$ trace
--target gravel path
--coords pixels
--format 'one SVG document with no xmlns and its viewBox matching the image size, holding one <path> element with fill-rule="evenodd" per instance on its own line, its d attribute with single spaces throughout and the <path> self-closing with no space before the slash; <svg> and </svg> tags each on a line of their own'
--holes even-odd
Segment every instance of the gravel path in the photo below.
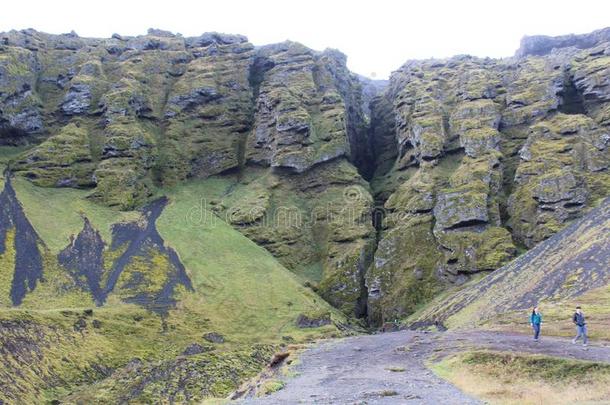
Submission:
<svg viewBox="0 0 610 405">
<path fill-rule="evenodd" d="M 285 379 L 285 388 L 264 398 L 241 400 L 245 404 L 457 404 L 480 404 L 481 402 L 468 396 L 449 383 L 435 376 L 423 363 L 432 356 L 441 356 L 459 351 L 477 348 L 519 352 L 529 352 L 569 358 L 610 362 L 610 347 L 602 344 L 594 344 L 585 349 L 579 345 L 572 345 L 568 339 L 558 338 L 544 338 L 537 344 L 528 336 L 498 332 L 476 331 L 433 333 L 413 331 L 400 332 L 361 336 L 325 342 L 303 353 L 300 364 L 294 367 L 297 377 Z M 391 367 L 400 371 L 390 371 Z"/>
</svg>

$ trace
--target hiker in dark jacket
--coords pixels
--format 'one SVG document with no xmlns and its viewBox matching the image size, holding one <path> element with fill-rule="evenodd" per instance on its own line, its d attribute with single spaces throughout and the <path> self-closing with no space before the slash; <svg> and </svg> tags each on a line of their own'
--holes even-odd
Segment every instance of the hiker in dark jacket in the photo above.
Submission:
<svg viewBox="0 0 610 405">
<path fill-rule="evenodd" d="M 540 330 L 541 328 L 542 316 L 540 312 L 539 313 L 539 309 L 536 305 L 536 307 L 534 307 L 530 316 L 530 323 L 533 329 L 534 333 L 534 341 L 537 342 L 539 341 Z"/>
<path fill-rule="evenodd" d="M 577 340 L 582 337 L 583 341 L 583 346 L 587 346 L 588 339 L 587 334 L 587 330 L 585 318 L 580 306 L 577 306 L 575 312 L 573 316 L 573 323 L 575 324 L 577 333 L 576 337 L 572 341 L 573 344 L 576 344 Z"/>
</svg>

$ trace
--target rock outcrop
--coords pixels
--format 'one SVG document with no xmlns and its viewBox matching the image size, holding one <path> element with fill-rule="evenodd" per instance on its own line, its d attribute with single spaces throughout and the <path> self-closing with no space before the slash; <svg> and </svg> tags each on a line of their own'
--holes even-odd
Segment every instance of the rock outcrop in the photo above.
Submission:
<svg viewBox="0 0 610 405">
<path fill-rule="evenodd" d="M 526 36 L 522 38 L 520 48 L 516 51 L 516 56 L 520 57 L 545 55 L 549 53 L 554 49 L 573 47 L 581 49 L 592 48 L 600 44 L 610 41 L 610 28 L 605 28 L 585 34 L 572 34 L 553 37 L 544 35 Z"/>
</svg>

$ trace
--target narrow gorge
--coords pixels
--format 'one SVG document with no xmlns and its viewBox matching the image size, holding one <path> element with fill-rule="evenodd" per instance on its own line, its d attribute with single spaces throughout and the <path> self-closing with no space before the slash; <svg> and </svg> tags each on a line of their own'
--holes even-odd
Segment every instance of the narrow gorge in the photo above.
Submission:
<svg viewBox="0 0 610 405">
<path fill-rule="evenodd" d="M 445 291 L 499 269 L 597 207 L 610 192 L 610 28 L 584 35 L 525 37 L 513 58 L 495 59 L 463 55 L 450 58 L 407 61 L 386 80 L 371 80 L 349 71 L 346 56 L 337 50 L 316 51 L 294 41 L 254 47 L 245 36 L 210 33 L 191 38 L 156 29 L 137 37 L 83 38 L 74 33 L 53 36 L 30 29 L 0 33 L 0 168 L 6 173 L 0 198 L 0 306 L 28 311 L 54 310 L 70 332 L 56 335 L 59 346 L 78 340 L 86 359 L 63 356 L 91 373 L 83 384 L 58 361 L 41 386 L 72 386 L 73 392 L 53 387 L 47 397 L 86 400 L 92 391 L 74 388 L 103 379 L 100 390 L 120 386 L 123 380 L 161 392 L 167 388 L 157 368 L 173 369 L 187 380 L 196 378 L 203 365 L 175 345 L 164 354 L 161 337 L 169 334 L 217 369 L 196 395 L 182 387 L 172 389 L 177 398 L 227 394 L 262 365 L 271 346 L 257 346 L 256 333 L 280 335 L 285 342 L 316 335 L 293 320 L 325 327 L 323 336 L 336 336 L 356 328 L 375 327 L 406 318 Z M 133 328 L 154 325 L 145 347 L 134 345 L 124 357 L 114 354 L 104 361 L 94 345 L 104 332 L 103 353 L 114 353 L 119 342 L 115 329 L 103 330 L 102 324 Z M 24 334 L 40 354 L 48 336 L 32 334 L 47 316 L 7 312 L 6 342 Z M 222 358 L 202 333 L 234 337 L 231 356 Z M 248 365 L 236 374 L 222 360 Z M 15 351 L 26 360 L 27 344 Z M 133 377 L 146 370 L 144 381 Z M 98 311 L 104 319 L 89 320 Z M 250 337 L 246 324 L 257 330 Z"/>
<path fill-rule="evenodd" d="M 222 195 L 207 202 L 242 233 L 266 249 L 345 314 L 368 318 L 373 324 L 404 317 L 450 284 L 461 284 L 473 276 L 499 268 L 520 252 L 549 237 L 608 193 L 607 70 L 607 30 L 550 45 L 535 38 L 525 38 L 515 57 L 501 60 L 459 56 L 444 60 L 409 61 L 394 73 L 389 81 L 373 81 L 348 72 L 345 55 L 333 50 L 318 52 L 292 42 L 254 48 L 245 37 L 211 33 L 191 39 L 152 29 L 147 36 L 88 40 L 72 34 L 55 36 L 27 30 L 2 34 L 2 144 L 7 145 L 34 145 L 10 163 L 10 171 L 44 187 L 73 187 L 91 190 L 89 198 L 105 205 L 131 209 L 149 201 L 157 188 L 171 186 L 189 179 L 217 177 L 228 184 Z"/>
</svg>

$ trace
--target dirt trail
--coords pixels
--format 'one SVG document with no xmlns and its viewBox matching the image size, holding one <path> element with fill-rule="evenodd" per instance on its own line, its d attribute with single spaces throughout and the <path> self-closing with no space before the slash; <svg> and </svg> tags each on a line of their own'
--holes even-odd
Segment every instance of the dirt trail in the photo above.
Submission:
<svg viewBox="0 0 610 405">
<path fill-rule="evenodd" d="M 529 336 L 497 332 L 475 331 L 428 333 L 413 331 L 403 331 L 392 333 L 354 337 L 325 342 L 303 353 L 300 364 L 294 367 L 297 377 L 284 379 L 285 388 L 264 398 L 242 400 L 244 404 L 442 404 L 478 404 L 483 403 L 468 396 L 449 383 L 435 376 L 425 365 L 426 360 L 434 356 L 442 356 L 454 352 L 476 348 L 518 352 L 528 352 L 576 359 L 600 361 L 610 363 L 610 345 L 594 343 L 585 349 L 579 345 L 572 345 L 568 339 L 546 337 L 536 344 Z M 393 368 L 405 371 L 392 371 L 388 368 Z"/>
</svg>

